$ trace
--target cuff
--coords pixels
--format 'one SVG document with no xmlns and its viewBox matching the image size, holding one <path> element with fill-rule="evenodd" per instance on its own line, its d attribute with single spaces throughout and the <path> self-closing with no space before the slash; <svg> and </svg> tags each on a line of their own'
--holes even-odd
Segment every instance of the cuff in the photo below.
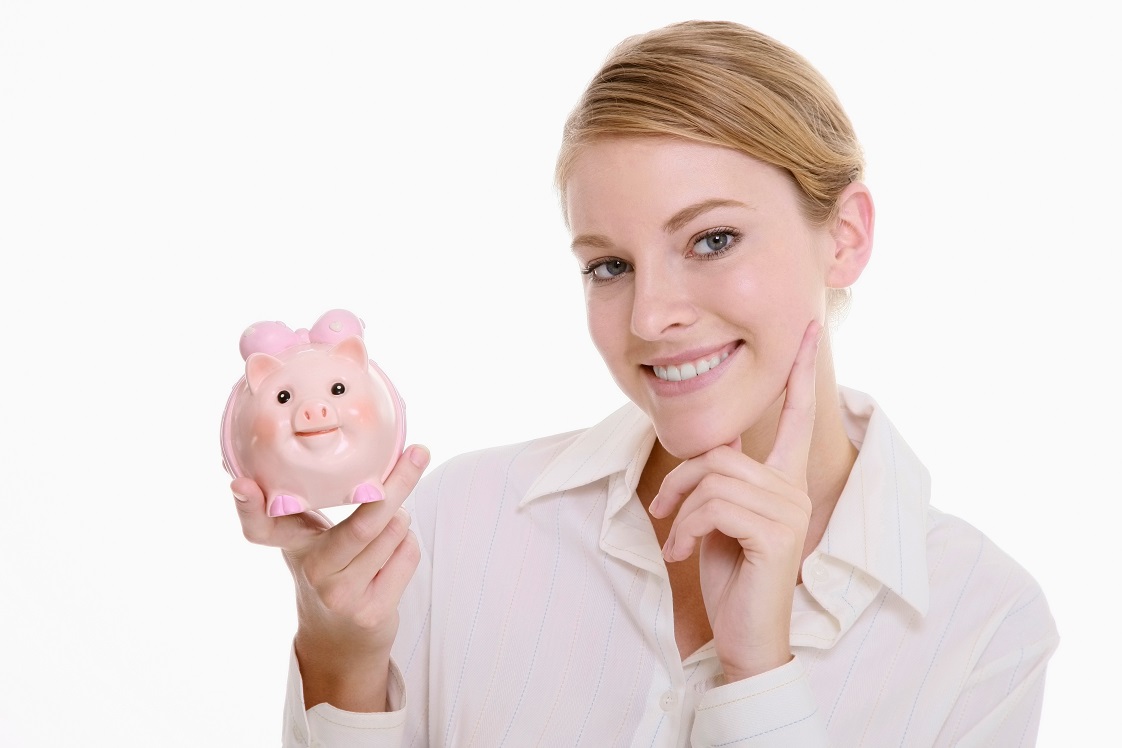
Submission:
<svg viewBox="0 0 1122 748">
<path fill-rule="evenodd" d="M 395 662 L 390 661 L 387 697 L 389 712 L 361 713 L 344 711 L 325 703 L 306 710 L 303 698 L 303 687 L 294 645 L 290 651 L 289 675 L 286 696 L 282 745 L 286 748 L 315 748 L 320 745 L 335 748 L 389 748 L 399 746 L 403 741 L 406 712 L 406 691 L 403 677 Z"/>
<path fill-rule="evenodd" d="M 697 746 L 730 746 L 758 748 L 765 746 L 797 746 L 810 748 L 829 745 L 824 723 L 802 662 L 796 655 L 789 663 L 760 675 L 713 688 L 702 696 L 697 706 L 692 733 L 692 745 Z"/>
</svg>

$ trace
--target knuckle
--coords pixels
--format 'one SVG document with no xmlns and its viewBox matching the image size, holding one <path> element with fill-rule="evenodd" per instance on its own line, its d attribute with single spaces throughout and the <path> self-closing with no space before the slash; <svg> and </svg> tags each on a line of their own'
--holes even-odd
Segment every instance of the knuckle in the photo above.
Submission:
<svg viewBox="0 0 1122 748">
<path fill-rule="evenodd" d="M 346 615 L 349 611 L 352 604 L 352 598 L 350 592 L 345 585 L 336 580 L 323 581 L 315 587 L 322 605 L 329 611 L 337 615 Z"/>
<path fill-rule="evenodd" d="M 403 517 L 400 511 L 392 517 L 387 525 L 385 532 L 394 538 L 403 538 L 409 531 L 409 518 Z"/>
<path fill-rule="evenodd" d="M 372 630 L 378 629 L 384 626 L 396 616 L 396 608 L 387 609 L 383 601 L 379 601 L 365 606 L 356 612 L 353 619 L 356 625 L 363 629 Z"/>
<path fill-rule="evenodd" d="M 717 495 L 720 483 L 719 477 L 714 473 L 708 473 L 699 481 L 695 490 L 702 498 L 711 497 Z"/>
<path fill-rule="evenodd" d="M 355 512 L 348 519 L 346 523 L 348 532 L 355 541 L 363 544 L 367 544 L 378 535 L 380 528 L 379 524 L 371 517 Z"/>
<path fill-rule="evenodd" d="M 415 570 L 420 562 L 421 552 L 419 542 L 412 531 L 407 531 L 402 541 L 398 546 L 397 553 L 401 555 L 403 561 L 407 563 L 411 570 Z"/>
</svg>

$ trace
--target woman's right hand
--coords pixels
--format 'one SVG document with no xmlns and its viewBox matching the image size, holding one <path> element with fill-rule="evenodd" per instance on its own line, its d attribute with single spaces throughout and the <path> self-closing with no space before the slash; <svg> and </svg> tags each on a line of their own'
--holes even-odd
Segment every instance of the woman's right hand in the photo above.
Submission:
<svg viewBox="0 0 1122 748">
<path fill-rule="evenodd" d="M 298 627 L 295 644 L 304 686 L 305 709 L 324 702 L 347 711 L 366 712 L 385 711 L 390 650 L 398 627 L 398 603 L 419 562 L 419 546 L 409 527 L 409 518 L 401 505 L 415 486 L 429 461 L 429 452 L 418 444 L 407 448 L 384 483 L 386 497 L 381 501 L 362 504 L 336 526 L 317 511 L 271 518 L 266 514 L 264 493 L 252 479 L 238 478 L 231 483 L 244 535 L 250 542 L 281 548 L 296 585 Z"/>
</svg>

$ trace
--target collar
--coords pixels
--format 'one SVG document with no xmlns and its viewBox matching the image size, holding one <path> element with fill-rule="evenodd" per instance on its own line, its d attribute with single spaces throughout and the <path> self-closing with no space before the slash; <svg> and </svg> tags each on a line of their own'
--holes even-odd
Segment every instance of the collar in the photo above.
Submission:
<svg viewBox="0 0 1122 748">
<path fill-rule="evenodd" d="M 809 646 L 830 646 L 854 621 L 886 586 L 920 615 L 925 615 L 930 600 L 927 561 L 927 520 L 930 498 L 930 475 L 875 401 L 866 394 L 840 386 L 839 399 L 848 436 L 860 451 L 821 541 L 803 564 L 803 585 L 797 588 L 791 638 Z M 824 609 L 833 620 L 828 623 L 814 613 Z"/>
<path fill-rule="evenodd" d="M 618 473 L 623 473 L 625 482 L 633 494 L 639 478 L 639 474 L 654 443 L 655 437 L 653 427 L 646 415 L 629 401 L 598 424 L 578 434 L 570 444 L 548 463 L 522 499 L 519 506 L 524 506 L 538 498 L 584 486 Z M 608 506 L 609 514 L 615 513 L 620 507 Z"/>
<path fill-rule="evenodd" d="M 873 398 L 855 390 L 839 386 L 839 398 L 847 434 L 860 452 L 822 539 L 804 565 L 804 585 L 816 608 L 820 605 L 837 620 L 837 634 L 847 629 L 883 584 L 921 615 L 926 612 L 929 598 L 926 547 L 926 530 L 930 493 L 930 475 Z M 605 518 L 615 515 L 634 494 L 640 472 L 654 443 L 654 430 L 647 416 L 630 401 L 596 425 L 576 435 L 569 445 L 548 463 L 522 499 L 520 507 L 546 495 L 564 492 L 620 473 L 627 490 L 611 492 Z"/>
</svg>

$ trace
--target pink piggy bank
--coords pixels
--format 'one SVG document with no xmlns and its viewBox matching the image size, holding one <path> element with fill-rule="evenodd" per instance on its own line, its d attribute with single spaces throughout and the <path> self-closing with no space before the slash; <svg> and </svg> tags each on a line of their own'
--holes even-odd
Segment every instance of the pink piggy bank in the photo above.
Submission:
<svg viewBox="0 0 1122 748">
<path fill-rule="evenodd" d="M 375 501 L 384 498 L 383 484 L 402 452 L 405 438 L 405 407 L 393 384 L 369 357 L 363 341 L 363 322 L 346 310 L 332 310 L 323 315 L 311 329 L 292 330 L 279 322 L 259 322 L 250 327 L 241 335 L 240 350 L 245 363 L 245 374 L 233 388 L 222 417 L 221 446 L 225 469 L 234 477 L 248 476 L 262 486 L 269 516 L 281 516 L 330 506 Z"/>
</svg>

